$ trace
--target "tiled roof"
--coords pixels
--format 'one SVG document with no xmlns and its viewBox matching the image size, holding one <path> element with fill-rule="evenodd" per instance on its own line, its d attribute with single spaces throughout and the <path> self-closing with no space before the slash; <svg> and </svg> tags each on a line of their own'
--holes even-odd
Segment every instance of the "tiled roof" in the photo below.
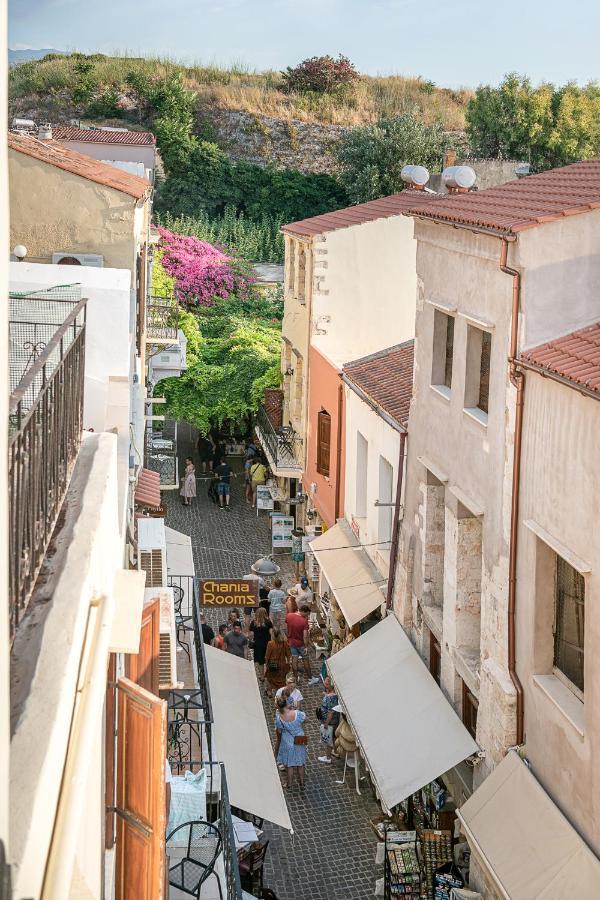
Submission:
<svg viewBox="0 0 600 900">
<path fill-rule="evenodd" d="M 600 207 L 600 158 L 576 163 L 479 191 L 462 194 L 430 196 L 427 203 L 412 204 L 407 214 L 434 219 L 441 222 L 465 226 L 475 226 L 498 233 L 513 233 L 567 216 L 589 211 Z"/>
<path fill-rule="evenodd" d="M 535 348 L 523 351 L 521 357 L 525 362 L 566 379 L 576 385 L 580 385 L 595 393 L 600 394 L 600 322 L 591 326 L 574 332 Z"/>
<path fill-rule="evenodd" d="M 404 428 L 408 419 L 413 383 L 414 339 L 346 364 L 343 368 L 344 375 L 357 387 Z"/>
<path fill-rule="evenodd" d="M 135 491 L 135 503 L 143 507 L 151 509 L 157 509 L 161 506 L 160 483 L 160 475 L 151 470 L 142 468 L 139 474 L 138 480 Z"/>
<path fill-rule="evenodd" d="M 155 136 L 149 132 L 127 131 L 116 131 L 100 129 L 84 129 L 71 126 L 59 125 L 52 125 L 53 139 L 60 141 L 72 141 L 96 143 L 122 144 L 136 146 L 153 146 L 156 142 Z"/>
<path fill-rule="evenodd" d="M 89 180 L 124 193 L 136 199 L 141 199 L 151 190 L 151 184 L 144 178 L 128 173 L 108 164 L 66 148 L 54 141 L 41 141 L 36 138 L 21 134 L 9 133 L 8 140 L 9 148 Z"/>
<path fill-rule="evenodd" d="M 354 206 L 348 207 L 284 225 L 282 229 L 285 233 L 302 236 L 311 236 L 326 233 L 376 220 L 382 218 L 386 218 L 402 214 L 428 200 L 432 195 L 419 191 L 407 190 L 400 193 Z"/>
</svg>

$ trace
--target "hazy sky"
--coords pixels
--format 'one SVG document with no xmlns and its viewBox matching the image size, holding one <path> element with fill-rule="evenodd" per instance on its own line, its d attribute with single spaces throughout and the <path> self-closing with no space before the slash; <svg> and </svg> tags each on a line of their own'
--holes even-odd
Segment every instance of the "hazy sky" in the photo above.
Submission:
<svg viewBox="0 0 600 900">
<path fill-rule="evenodd" d="M 441 85 L 474 86 L 481 82 L 496 82 L 508 71 L 515 70 L 539 80 L 585 82 L 599 76 L 600 1 L 596 0 L 503 0 L 327 0 L 90 0 L 9 0 L 9 45 L 112 53 L 125 50 L 133 55 L 162 54 L 185 61 L 222 62 L 242 61 L 253 67 L 281 69 L 308 56 L 340 52 L 348 55 L 362 72 L 420 75 Z"/>
</svg>

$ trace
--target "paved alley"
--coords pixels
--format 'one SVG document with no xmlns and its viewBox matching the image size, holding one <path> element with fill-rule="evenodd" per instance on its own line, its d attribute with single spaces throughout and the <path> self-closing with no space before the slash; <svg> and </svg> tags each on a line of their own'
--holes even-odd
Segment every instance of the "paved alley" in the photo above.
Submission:
<svg viewBox="0 0 600 900">
<path fill-rule="evenodd" d="M 300 687 L 305 699 L 309 739 L 306 788 L 303 795 L 296 786 L 286 796 L 295 833 L 292 837 L 282 829 L 265 823 L 266 837 L 270 840 L 263 884 L 273 889 L 280 900 L 364 900 L 374 895 L 376 872 L 375 861 L 376 839 L 368 820 L 380 812 L 367 778 L 361 782 L 362 796 L 354 791 L 354 771 L 348 770 L 345 785 L 337 784 L 342 775 L 343 764 L 335 759 L 330 767 L 316 761 L 320 749 L 318 723 L 314 711 L 321 701 L 322 690 L 307 685 L 303 678 Z M 220 511 L 207 496 L 208 481 L 198 480 L 198 498 L 189 509 L 183 506 L 176 491 L 163 493 L 168 509 L 167 524 L 191 536 L 197 577 L 238 577 L 247 573 L 251 564 L 271 550 L 267 514 L 263 512 L 258 517 L 244 501 L 242 479 L 233 479 L 231 512 Z M 273 701 L 263 696 L 265 714 L 270 731 L 274 731 Z M 180 430 L 179 453 L 184 457 L 190 446 L 185 440 L 188 429 L 184 425 Z M 288 562 L 284 588 L 291 582 L 291 566 Z M 249 764 L 247 776 L 252 779 L 252 768 Z"/>
</svg>

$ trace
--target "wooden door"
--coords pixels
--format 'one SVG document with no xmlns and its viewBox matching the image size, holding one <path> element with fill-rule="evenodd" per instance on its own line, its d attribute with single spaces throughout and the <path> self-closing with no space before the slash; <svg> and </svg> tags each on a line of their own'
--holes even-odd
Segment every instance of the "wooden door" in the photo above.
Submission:
<svg viewBox="0 0 600 900">
<path fill-rule="evenodd" d="M 116 900 L 166 900 L 164 889 L 165 877 L 165 840 L 166 818 L 165 769 L 167 734 L 167 703 L 124 677 L 118 681 L 117 791 L 116 806 L 117 821 L 116 846 Z"/>
<path fill-rule="evenodd" d="M 157 696 L 159 692 L 160 620 L 160 599 L 156 598 L 145 605 L 143 610 L 140 634 L 140 648 L 138 654 L 132 654 L 128 655 L 127 674 L 129 679 Z"/>
<path fill-rule="evenodd" d="M 105 833 L 105 848 L 110 849 L 114 846 L 115 836 L 114 814 L 115 796 L 115 750 L 116 728 L 116 653 L 111 653 L 109 657 L 105 706 L 105 802 L 106 810 Z"/>
</svg>

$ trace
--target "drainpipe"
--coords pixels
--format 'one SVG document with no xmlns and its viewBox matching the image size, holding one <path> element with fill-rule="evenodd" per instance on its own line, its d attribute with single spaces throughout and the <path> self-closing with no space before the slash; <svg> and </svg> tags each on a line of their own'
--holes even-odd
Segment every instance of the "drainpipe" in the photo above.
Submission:
<svg viewBox="0 0 600 900">
<path fill-rule="evenodd" d="M 393 598 L 395 587 L 397 562 L 400 536 L 400 513 L 404 466 L 405 447 L 407 432 L 403 430 L 400 434 L 400 445 L 397 480 L 393 527 L 391 543 L 391 550 L 386 601 L 386 609 L 389 610 L 393 608 Z"/>
<path fill-rule="evenodd" d="M 509 378 L 516 390 L 512 491 L 509 556 L 508 632 L 508 669 L 511 680 L 515 688 L 517 701 L 516 712 L 516 745 L 523 744 L 524 727 L 524 694 L 522 685 L 516 670 L 516 581 L 519 510 L 520 477 L 525 374 L 519 369 L 517 360 L 518 344 L 518 321 L 520 302 L 520 273 L 507 265 L 508 241 L 503 237 L 499 267 L 502 272 L 511 276 L 513 280 L 512 301 L 512 312 L 509 357 Z"/>
<path fill-rule="evenodd" d="M 340 516 L 340 500 L 342 469 L 341 461 L 342 455 L 342 449 L 343 431 L 342 424 L 343 410 L 344 392 L 343 383 L 338 384 L 338 411 L 337 434 L 336 461 L 335 509 L 335 523 Z"/>
</svg>

